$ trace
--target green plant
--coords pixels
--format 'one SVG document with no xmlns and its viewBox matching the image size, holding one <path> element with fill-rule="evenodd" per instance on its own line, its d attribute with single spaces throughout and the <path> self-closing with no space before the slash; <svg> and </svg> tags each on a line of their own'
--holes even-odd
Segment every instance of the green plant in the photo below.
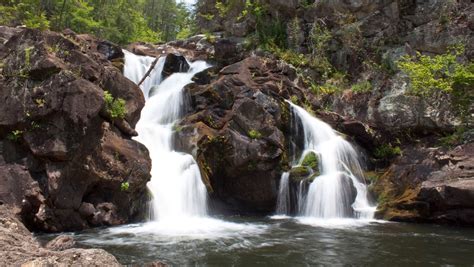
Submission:
<svg viewBox="0 0 474 267">
<path fill-rule="evenodd" d="M 120 187 L 121 191 L 128 191 L 129 189 L 129 182 L 122 182 Z"/>
<path fill-rule="evenodd" d="M 44 107 L 45 103 L 46 105 L 46 100 L 41 98 L 36 98 L 35 101 L 36 105 L 41 108 Z"/>
<path fill-rule="evenodd" d="M 373 153 L 376 158 L 381 159 L 389 159 L 399 155 L 401 155 L 402 152 L 400 147 L 398 146 L 393 146 L 389 143 L 390 144 L 385 144 L 381 145 L 376 148 L 375 147 L 374 153 Z"/>
<path fill-rule="evenodd" d="M 453 91 L 454 86 L 466 86 L 470 87 L 474 86 L 474 63 L 461 64 L 457 60 L 458 57 L 464 53 L 464 46 L 457 46 L 449 49 L 447 53 L 431 57 L 417 52 L 415 56 L 405 56 L 400 59 L 397 64 L 400 69 L 408 75 L 411 85 L 409 89 L 409 93 L 422 96 L 426 96 L 437 90 L 440 90 L 449 93 Z"/>
<path fill-rule="evenodd" d="M 463 142 L 464 140 L 464 136 L 466 132 L 466 128 L 464 127 L 458 127 L 453 133 L 446 136 L 440 138 L 439 140 L 439 144 L 444 147 L 448 147 L 449 148 L 457 145 Z"/>
<path fill-rule="evenodd" d="M 356 93 L 364 93 L 372 91 L 372 86 L 370 82 L 368 81 L 363 81 L 352 85 L 351 88 L 352 91 Z"/>
<path fill-rule="evenodd" d="M 248 132 L 248 136 L 252 139 L 259 139 L 263 136 L 262 135 L 259 131 L 253 129 Z"/>
<path fill-rule="evenodd" d="M 7 139 L 11 141 L 14 141 L 15 142 L 19 140 L 23 133 L 23 131 L 21 130 L 13 130 L 9 135 L 8 133 Z"/>
<path fill-rule="evenodd" d="M 296 95 L 293 95 L 290 97 L 290 101 L 295 104 L 298 103 L 298 97 Z"/>
<path fill-rule="evenodd" d="M 126 113 L 126 109 L 125 105 L 126 103 L 124 99 L 120 98 L 114 98 L 108 91 L 104 91 L 104 98 L 107 112 L 113 120 L 117 118 L 121 119 L 125 118 Z"/>
</svg>

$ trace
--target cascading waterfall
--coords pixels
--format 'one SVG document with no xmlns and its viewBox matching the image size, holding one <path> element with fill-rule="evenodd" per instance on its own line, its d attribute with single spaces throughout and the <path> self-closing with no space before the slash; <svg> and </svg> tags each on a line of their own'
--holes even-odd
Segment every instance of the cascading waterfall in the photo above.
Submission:
<svg viewBox="0 0 474 267">
<path fill-rule="evenodd" d="M 358 158 L 357 153 L 351 145 L 334 131 L 329 125 L 312 116 L 302 108 L 290 102 L 293 114 L 301 122 L 304 134 L 304 149 L 301 157 L 296 165 L 300 164 L 306 154 L 313 152 L 317 155 L 319 155 L 321 172 L 310 185 L 305 197 L 301 191 L 302 185 L 299 186 L 297 199 L 299 208 L 299 215 L 306 217 L 324 219 L 347 218 L 355 218 L 368 219 L 372 218 L 375 208 L 370 205 L 367 195 L 367 188 L 363 179 L 363 173 Z M 286 207 L 291 204 L 283 202 L 290 200 L 285 196 L 288 185 L 284 188 L 280 188 L 280 193 L 284 194 L 279 197 L 278 207 Z M 288 184 L 287 179 L 283 180 L 288 175 L 283 173 L 281 184 Z M 277 214 L 283 214 L 289 211 L 278 208 Z"/>
<path fill-rule="evenodd" d="M 190 83 L 193 75 L 209 67 L 209 65 L 202 61 L 191 62 L 189 71 L 185 73 L 175 73 L 161 82 L 161 74 L 164 64 L 164 57 L 162 57 L 141 87 L 146 99 L 146 103 L 141 113 L 141 117 L 136 127 L 138 134 L 137 140 L 148 148 L 152 161 L 151 180 L 147 185 L 153 197 L 151 217 L 154 220 L 171 220 L 175 218 L 207 216 L 207 191 L 202 181 L 198 165 L 191 155 L 179 152 L 173 151 L 173 127 L 182 115 L 183 105 L 183 88 Z M 124 70 L 125 76 L 136 83 L 140 81 L 147 71 L 155 58 L 137 56 L 124 50 L 126 63 Z M 153 89 L 154 94 L 149 90 Z"/>
</svg>

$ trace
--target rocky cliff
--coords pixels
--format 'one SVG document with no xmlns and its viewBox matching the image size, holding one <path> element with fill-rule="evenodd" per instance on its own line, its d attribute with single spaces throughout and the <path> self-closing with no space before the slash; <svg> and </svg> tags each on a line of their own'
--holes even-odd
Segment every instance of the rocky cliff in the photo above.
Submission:
<svg viewBox="0 0 474 267">
<path fill-rule="evenodd" d="M 130 138 L 135 134 L 133 128 L 139 118 L 140 111 L 144 104 L 144 98 L 138 87 L 122 75 L 119 69 L 123 54 L 120 48 L 110 43 L 85 35 L 77 35 L 71 32 L 59 33 L 25 29 L 2 28 L 1 35 L 6 42 L 0 45 L 1 74 L 0 79 L 0 162 L 0 205 L 10 204 L 30 230 L 53 232 L 78 230 L 95 226 L 120 224 L 143 218 L 147 199 L 146 184 L 150 177 L 151 164 L 146 148 Z M 110 110 L 117 106 L 114 102 L 118 103 L 120 110 Z"/>
<path fill-rule="evenodd" d="M 206 52 L 217 66 L 227 65 L 254 54 L 264 58 L 248 58 L 234 65 L 229 74 L 227 67 L 213 77 L 207 90 L 201 91 L 214 96 L 216 100 L 203 102 L 204 97 L 196 98 L 195 91 L 190 90 L 191 96 L 198 107 L 199 114 L 206 114 L 211 121 L 215 119 L 217 123 L 213 126 L 201 115 L 198 120 L 203 121 L 204 135 L 220 137 L 199 144 L 195 154 L 210 160 L 208 147 L 220 147 L 209 153 L 231 167 L 233 160 L 226 159 L 226 151 L 236 152 L 227 133 L 238 110 L 223 103 L 236 103 L 234 98 L 241 85 L 248 89 L 252 100 L 258 99 L 253 89 L 279 102 L 281 97 L 289 99 L 295 94 L 294 100 L 314 111 L 316 115 L 355 141 L 367 155 L 368 182 L 379 201 L 378 217 L 392 220 L 472 225 L 472 207 L 469 203 L 474 190 L 471 159 L 473 155 L 471 147 L 473 141 L 474 85 L 472 79 L 461 89 L 452 93 L 437 91 L 423 95 L 413 94 L 410 77 L 399 69 L 397 62 L 405 56 L 412 56 L 418 53 L 429 56 L 446 54 L 453 45 L 461 45 L 464 49 L 456 60 L 469 67 L 474 55 L 474 6 L 472 1 L 253 1 L 223 1 L 205 0 L 198 2 L 198 24 L 208 32 L 216 32 L 213 38 L 174 43 L 173 45 Z M 208 182 L 218 195 L 227 197 L 236 203 L 244 202 L 259 206 L 257 198 L 274 195 L 276 176 L 246 175 L 249 165 L 245 163 L 231 172 L 213 170 L 213 165 L 206 166 L 211 174 Z M 295 67 L 292 74 L 276 78 L 282 82 L 277 87 L 286 88 L 288 78 L 298 90 L 266 90 L 248 82 L 240 82 L 243 72 L 241 66 L 253 61 L 269 62 L 280 58 Z M 244 201 L 242 196 L 252 191 L 248 182 L 242 181 L 240 193 L 229 193 L 238 187 L 229 184 L 231 180 L 247 179 L 253 183 L 267 179 L 261 177 L 270 177 L 266 185 L 271 189 L 259 190 Z M 259 72 L 251 75 L 251 80 L 265 82 L 281 70 L 274 66 L 262 80 L 259 67 L 254 67 Z M 259 124 L 259 117 L 253 115 L 254 120 L 234 128 L 242 134 Z M 252 155 L 252 151 L 261 151 L 253 139 L 246 137 L 254 147 L 236 145 L 247 149 L 237 154 Z M 278 128 L 283 135 L 284 144 L 288 143 L 288 130 Z M 271 166 L 272 170 L 284 170 L 285 163 Z M 216 96 L 225 92 L 231 86 L 231 97 Z M 214 175 L 226 181 L 217 186 Z M 255 167 L 264 156 L 256 154 Z M 284 124 L 289 122 L 276 117 L 271 118 Z M 243 113 L 252 113 L 252 108 L 246 108 Z M 283 148 L 283 158 L 288 155 L 288 150 Z M 233 75 L 232 82 L 223 83 Z M 270 121 L 264 126 L 273 126 Z M 276 98 L 271 95 L 280 92 Z"/>
</svg>

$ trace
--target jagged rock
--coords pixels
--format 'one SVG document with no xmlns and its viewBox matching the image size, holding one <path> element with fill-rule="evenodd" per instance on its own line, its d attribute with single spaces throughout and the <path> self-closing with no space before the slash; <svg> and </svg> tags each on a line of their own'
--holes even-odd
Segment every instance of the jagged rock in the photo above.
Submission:
<svg viewBox="0 0 474 267">
<path fill-rule="evenodd" d="M 2 72 L 4 78 L 0 79 L 0 97 L 5 101 L 0 107 L 0 140 L 1 146 L 0 176 L 3 186 L 0 192 L 0 202 L 15 205 L 27 226 L 31 229 L 53 232 L 57 231 L 78 230 L 94 226 L 125 223 L 143 216 L 146 197 L 145 192 L 151 166 L 146 147 L 130 139 L 144 103 L 144 99 L 140 89 L 125 77 L 106 59 L 112 56 L 109 52 L 118 56 L 119 48 L 109 47 L 105 54 L 99 53 L 101 42 L 89 36 L 77 36 L 71 32 L 63 35 L 54 32 L 26 29 L 11 37 L 0 50 L 7 52 L 2 59 L 6 64 Z M 124 98 L 126 109 L 124 119 L 112 119 L 105 110 L 104 90 L 108 91 L 116 98 Z M 120 191 L 122 182 L 129 182 L 129 191 Z M 104 208 L 105 203 L 110 203 L 113 207 Z"/>
<path fill-rule="evenodd" d="M 174 73 L 179 72 L 187 72 L 189 69 L 189 64 L 188 64 L 186 59 L 184 56 L 172 54 L 171 53 L 166 55 L 165 63 L 162 71 L 162 75 L 163 79 L 169 76 Z"/>
<path fill-rule="evenodd" d="M 32 235 L 26 228 L 19 219 L 13 215 L 14 207 L 5 205 L 0 205 L 0 248 L 0 257 L 2 260 L 2 264 L 9 266 L 41 266 L 60 265 L 69 266 L 73 265 L 84 266 L 95 266 L 99 265 L 104 266 L 121 266 L 114 256 L 101 249 L 82 249 L 72 248 L 74 242 L 72 238 L 67 236 L 60 236 L 47 244 L 47 248 L 42 248 Z"/>
<path fill-rule="evenodd" d="M 404 153 L 375 184 L 375 190 L 383 200 L 377 215 L 388 220 L 442 223 L 465 225 L 474 225 L 473 217 L 474 211 L 473 199 L 474 195 L 474 143 L 468 143 L 450 150 L 438 148 L 427 148 L 419 147 L 407 148 Z"/>
<path fill-rule="evenodd" d="M 251 212 L 268 212 L 273 210 L 277 195 L 277 186 L 282 170 L 288 167 L 285 135 L 288 131 L 290 116 L 289 107 L 282 96 L 302 95 L 301 90 L 283 74 L 283 68 L 276 61 L 255 57 L 249 57 L 242 61 L 224 68 L 210 84 L 204 85 L 192 84 L 185 88 L 191 102 L 191 109 L 180 124 L 181 130 L 176 132 L 178 142 L 177 148 L 193 154 L 197 160 L 213 200 L 224 203 L 225 209 L 240 213 Z"/>
</svg>

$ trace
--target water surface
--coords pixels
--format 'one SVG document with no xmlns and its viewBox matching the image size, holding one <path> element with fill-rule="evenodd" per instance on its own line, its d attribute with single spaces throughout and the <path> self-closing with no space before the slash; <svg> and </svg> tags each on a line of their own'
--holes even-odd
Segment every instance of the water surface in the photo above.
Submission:
<svg viewBox="0 0 474 267">
<path fill-rule="evenodd" d="M 174 221 L 168 225 L 166 221 L 90 230 L 74 234 L 79 246 L 103 248 L 116 256 L 122 264 L 139 264 L 159 260 L 174 266 L 190 265 L 204 266 L 304 266 L 320 264 L 327 265 L 374 265 L 378 266 L 389 265 L 474 265 L 474 229 L 383 222 L 379 221 L 347 220 L 320 221 L 306 218 L 254 218 L 228 217 L 223 220 L 208 218 L 198 218 L 194 221 L 183 222 L 183 225 L 195 225 L 184 229 Z"/>
</svg>

